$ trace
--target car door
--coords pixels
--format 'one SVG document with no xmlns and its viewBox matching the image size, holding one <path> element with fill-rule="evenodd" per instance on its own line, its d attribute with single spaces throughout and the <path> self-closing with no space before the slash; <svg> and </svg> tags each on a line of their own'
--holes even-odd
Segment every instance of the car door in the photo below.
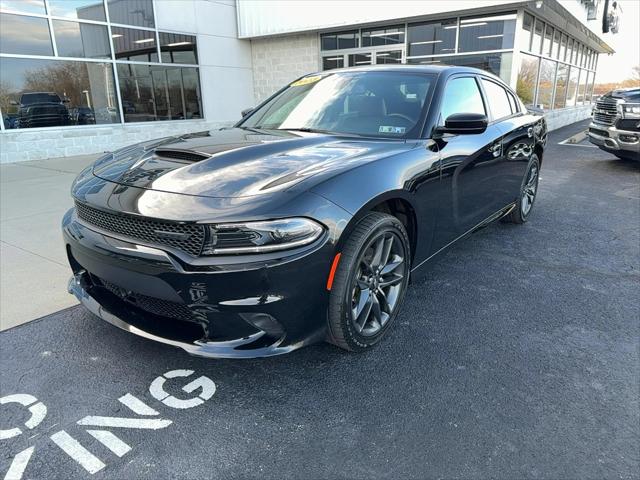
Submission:
<svg viewBox="0 0 640 480">
<path fill-rule="evenodd" d="M 491 113 L 493 122 L 499 127 L 503 135 L 503 160 L 497 173 L 495 185 L 494 212 L 517 200 L 520 191 L 522 179 L 534 148 L 534 130 L 533 119 L 528 115 L 524 115 L 522 106 L 511 92 L 493 79 L 482 76 L 481 82 Z"/>
<path fill-rule="evenodd" d="M 503 159 L 502 131 L 495 122 L 490 122 L 486 130 L 479 134 L 446 134 L 438 140 L 441 159 L 442 204 L 439 213 L 434 245 L 436 250 L 443 247 L 481 222 L 493 213 L 496 203 L 494 193 L 497 187 L 500 167 Z M 443 125 L 448 116 L 459 113 L 477 113 L 487 115 L 490 119 L 490 112 L 483 97 L 477 76 L 472 74 L 466 74 L 451 77 L 445 85 L 441 99 L 438 124 Z"/>
</svg>

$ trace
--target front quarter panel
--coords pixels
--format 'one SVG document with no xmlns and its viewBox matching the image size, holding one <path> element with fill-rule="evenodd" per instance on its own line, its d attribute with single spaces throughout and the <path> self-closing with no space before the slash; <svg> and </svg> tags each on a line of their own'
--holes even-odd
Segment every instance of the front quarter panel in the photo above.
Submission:
<svg viewBox="0 0 640 480">
<path fill-rule="evenodd" d="M 411 148 L 404 152 L 377 160 L 344 172 L 313 187 L 311 191 L 320 195 L 341 207 L 354 216 L 348 230 L 366 213 L 385 201 L 392 199 L 401 199 L 409 204 L 414 211 L 417 231 L 416 246 L 414 254 L 414 263 L 418 263 L 429 254 L 435 218 L 435 212 L 438 206 L 439 154 L 427 147 L 431 142 L 419 141 Z"/>
</svg>

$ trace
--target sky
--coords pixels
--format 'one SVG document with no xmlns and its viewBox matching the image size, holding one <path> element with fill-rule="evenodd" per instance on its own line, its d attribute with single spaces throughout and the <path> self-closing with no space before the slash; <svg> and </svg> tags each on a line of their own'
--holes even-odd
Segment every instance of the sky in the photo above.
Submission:
<svg viewBox="0 0 640 480">
<path fill-rule="evenodd" d="M 603 83 L 616 82 L 631 77 L 632 73 L 632 67 L 636 65 L 640 65 L 640 0 L 618 0 L 623 12 L 619 33 L 614 35 L 609 33 L 602 35 L 605 40 L 616 52 L 612 55 L 600 54 L 598 64 L 596 78 L 596 83 Z"/>
</svg>

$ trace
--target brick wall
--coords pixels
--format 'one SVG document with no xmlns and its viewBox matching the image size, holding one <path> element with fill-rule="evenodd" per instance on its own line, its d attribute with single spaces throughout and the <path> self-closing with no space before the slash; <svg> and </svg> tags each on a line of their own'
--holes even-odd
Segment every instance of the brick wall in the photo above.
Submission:
<svg viewBox="0 0 640 480">
<path fill-rule="evenodd" d="M 25 130 L 7 131 L 0 133 L 0 164 L 86 154 L 100 153 L 107 150 L 111 150 L 139 142 L 156 138 L 200 131 L 228 126 L 233 122 L 183 121 L 185 122 L 151 122 L 147 124 L 128 125 L 124 126 L 120 124 L 100 127 L 58 129 L 54 128 L 33 131 Z"/>
<path fill-rule="evenodd" d="M 279 89 L 299 76 L 320 70 L 319 47 L 319 38 L 316 33 L 254 39 L 251 41 L 254 89 L 254 94 L 257 102 L 261 102 Z"/>
</svg>

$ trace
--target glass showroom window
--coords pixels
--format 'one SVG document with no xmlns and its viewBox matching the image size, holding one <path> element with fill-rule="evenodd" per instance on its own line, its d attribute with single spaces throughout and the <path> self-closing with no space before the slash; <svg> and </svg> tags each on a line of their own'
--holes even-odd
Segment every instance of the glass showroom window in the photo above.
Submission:
<svg viewBox="0 0 640 480">
<path fill-rule="evenodd" d="M 510 75 L 512 62 L 512 53 L 493 53 L 469 55 L 442 56 L 413 58 L 408 60 L 409 64 L 440 65 L 452 65 L 478 68 L 489 72 L 501 78 L 508 83 Z"/>
<path fill-rule="evenodd" d="M 399 50 L 394 50 L 392 51 L 380 51 L 376 52 L 376 64 L 402 64 L 402 52 Z"/>
<path fill-rule="evenodd" d="M 542 44 L 543 34 L 545 27 L 545 23 L 536 18 L 535 23 L 534 32 L 531 47 L 531 52 L 538 54 L 541 52 Z"/>
<path fill-rule="evenodd" d="M 457 18 L 446 20 L 416 24 L 410 24 L 408 27 L 408 58 L 441 54 L 448 54 L 455 53 L 457 25 Z"/>
<path fill-rule="evenodd" d="M 555 29 L 554 37 L 553 42 L 553 50 L 551 56 L 554 58 L 559 59 L 560 51 L 560 44 L 561 32 L 557 29 Z"/>
<path fill-rule="evenodd" d="M 88 20 L 105 22 L 106 18 L 104 4 L 101 0 L 49 0 L 48 4 L 51 14 L 55 16 L 64 17 L 71 19 L 84 20 Z"/>
<path fill-rule="evenodd" d="M 525 54 L 521 54 L 521 61 L 517 81 L 516 92 L 525 105 L 533 105 L 535 101 L 536 84 L 540 59 L 536 56 Z"/>
<path fill-rule="evenodd" d="M 556 69 L 556 62 L 551 60 L 541 59 L 540 72 L 539 71 L 537 102 L 538 107 L 545 109 L 551 109 L 552 107 L 553 93 Z"/>
<path fill-rule="evenodd" d="M 461 19 L 458 52 L 466 52 L 509 49 L 513 48 L 516 24 L 516 13 L 511 14 L 501 15 L 496 16 Z"/>
<path fill-rule="evenodd" d="M 553 105 L 553 109 L 564 108 L 565 104 L 565 99 L 567 92 L 567 84 L 569 73 L 569 66 L 563 63 L 559 63 L 557 68 L 555 92 Z"/>
<path fill-rule="evenodd" d="M 375 46 L 379 46 L 399 44 L 404 44 L 405 40 L 405 30 L 404 25 L 396 25 L 398 26 L 383 27 L 368 29 L 363 29 L 361 33 L 362 37 L 362 47 Z"/>
<path fill-rule="evenodd" d="M 577 98 L 578 85 L 580 72 L 580 69 L 574 67 L 570 67 L 570 70 L 567 88 L 566 106 L 575 106 Z"/>
<path fill-rule="evenodd" d="M 5 13 L 0 13 L 0 53 L 49 56 L 53 54 L 53 48 L 47 18 L 30 17 Z"/>
<path fill-rule="evenodd" d="M 0 3 L 2 9 L 13 12 L 31 14 L 36 14 L 45 15 L 45 7 L 44 0 L 31 0 L 27 1 L 23 0 L 2 0 Z"/>
<path fill-rule="evenodd" d="M 352 54 L 348 55 L 348 63 L 350 67 L 356 66 L 371 65 L 372 63 L 372 53 L 363 53 L 361 54 Z"/>
<path fill-rule="evenodd" d="M 118 64 L 117 69 L 125 122 L 141 122 L 163 120 L 192 119 L 201 118 L 200 86 L 197 68 L 173 66 L 130 64 Z"/>
<path fill-rule="evenodd" d="M 580 70 L 580 78 L 577 97 L 576 105 L 581 105 L 589 101 L 585 102 L 585 94 L 587 90 L 587 83 L 588 79 L 586 70 Z"/>
<path fill-rule="evenodd" d="M 546 24 L 544 39 L 543 41 L 542 54 L 546 56 L 552 56 L 552 46 L 553 32 L 553 28 L 550 24 Z"/>
<path fill-rule="evenodd" d="M 154 31 L 117 27 L 112 27 L 112 37 L 115 54 L 116 59 L 145 62 L 158 62 L 158 57 L 156 43 L 156 37 Z"/>
<path fill-rule="evenodd" d="M 109 124 L 119 122 L 119 118 L 112 67 L 110 63 L 87 62 L 4 57 L 0 59 L 2 66 L 0 70 L 0 109 L 3 113 L 4 127 L 9 129 L 94 124 Z"/>
<path fill-rule="evenodd" d="M 58 55 L 65 57 L 99 58 L 111 59 L 111 52 L 107 28 L 106 26 L 71 21 L 53 20 L 52 23 L 57 47 Z"/>
<path fill-rule="evenodd" d="M 353 31 L 339 32 L 324 34 L 321 37 L 321 50 L 338 50 L 350 48 L 359 48 L 359 40 L 358 31 L 354 30 Z"/>
<path fill-rule="evenodd" d="M 197 50 L 196 37 L 188 35 L 160 32 L 159 36 L 160 40 L 160 46 L 162 62 L 167 63 L 198 64 L 197 55 Z"/>
<path fill-rule="evenodd" d="M 128 25 L 151 28 L 155 26 L 152 0 L 107 0 L 107 4 L 109 13 L 110 20 L 112 23 Z"/>
<path fill-rule="evenodd" d="M 344 57 L 341 55 L 336 55 L 334 56 L 328 56 L 322 58 L 322 66 L 323 70 L 327 70 L 339 68 L 344 68 Z"/>
</svg>

